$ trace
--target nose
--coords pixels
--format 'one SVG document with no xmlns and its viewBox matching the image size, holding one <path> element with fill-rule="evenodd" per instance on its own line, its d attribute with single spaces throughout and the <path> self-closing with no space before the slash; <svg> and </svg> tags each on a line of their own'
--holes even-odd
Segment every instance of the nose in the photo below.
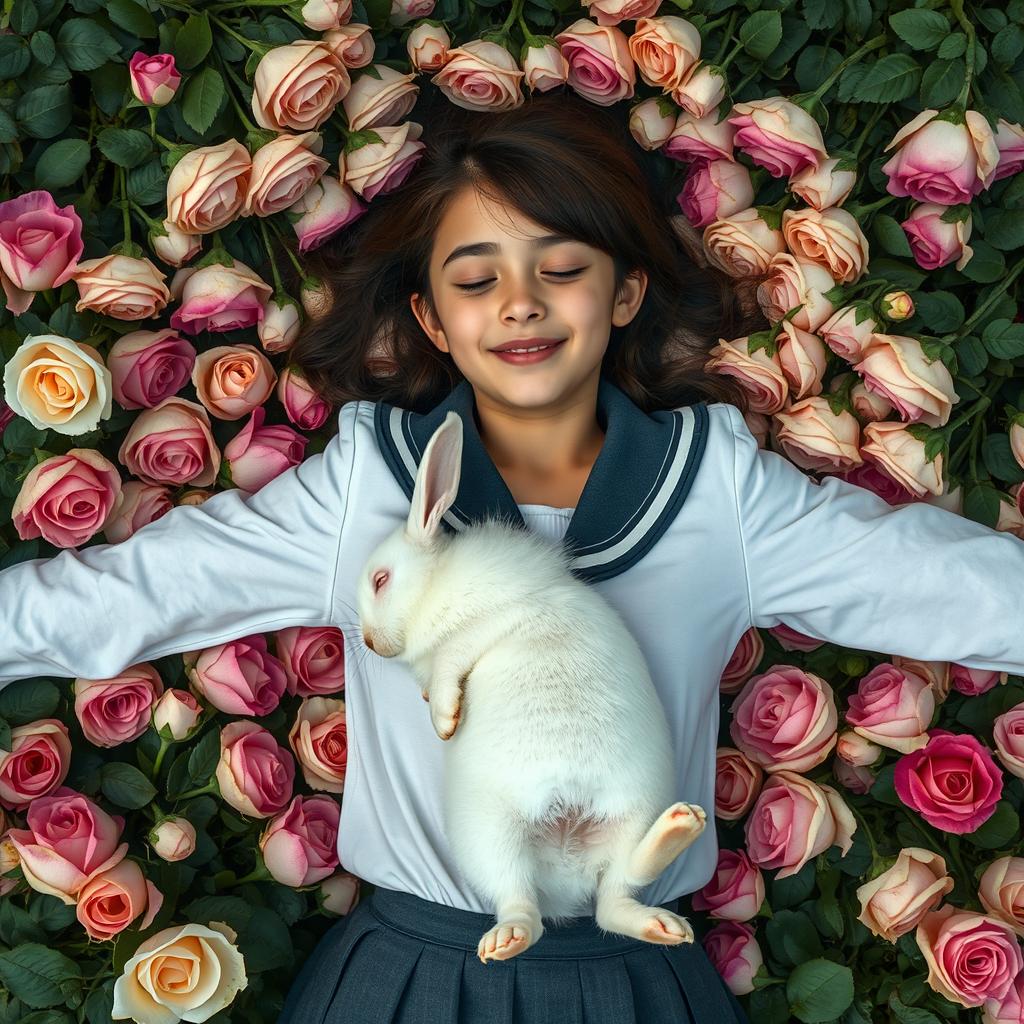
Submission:
<svg viewBox="0 0 1024 1024">
<path fill-rule="evenodd" d="M 375 651 L 372 640 L 364 633 L 363 638 L 366 645 L 371 651 Z"/>
</svg>

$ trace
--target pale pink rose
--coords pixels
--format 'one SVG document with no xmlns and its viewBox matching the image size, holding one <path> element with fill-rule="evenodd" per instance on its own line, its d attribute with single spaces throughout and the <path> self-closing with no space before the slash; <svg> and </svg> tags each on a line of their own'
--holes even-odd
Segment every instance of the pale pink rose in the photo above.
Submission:
<svg viewBox="0 0 1024 1024">
<path fill-rule="evenodd" d="M 323 146 L 323 138 L 318 132 L 310 131 L 298 135 L 282 134 L 259 148 L 253 155 L 248 190 L 241 211 L 241 215 L 266 217 L 286 209 L 299 200 L 305 193 L 327 170 L 329 162 L 319 155 Z"/>
<path fill-rule="evenodd" d="M 194 663 L 189 666 L 187 673 L 192 690 L 219 710 L 231 715 L 265 716 L 277 708 L 285 690 L 286 680 L 284 669 L 278 658 L 269 652 L 266 637 L 262 634 L 254 634 L 201 650 Z"/>
<path fill-rule="evenodd" d="M 258 337 L 265 351 L 269 353 L 277 353 L 291 348 L 300 333 L 301 325 L 300 305 L 293 300 L 283 301 L 286 297 L 282 296 L 282 303 L 273 298 L 265 304 L 263 317 L 258 326 Z"/>
<path fill-rule="evenodd" d="M 925 915 L 916 930 L 915 937 L 929 968 L 927 983 L 931 988 L 951 1001 L 965 1007 L 980 1007 L 987 999 L 1002 999 L 1014 983 L 1014 979 L 1024 968 L 1021 950 L 1009 926 L 995 918 L 947 905 Z"/>
<path fill-rule="evenodd" d="M 256 406 L 244 426 L 226 445 L 223 454 L 228 463 L 232 482 L 244 491 L 255 492 L 281 473 L 303 461 L 308 439 L 286 424 L 264 425 L 266 410 L 264 406 Z"/>
<path fill-rule="evenodd" d="M 731 707 L 732 717 L 729 728 L 733 743 L 753 761 L 769 772 L 784 770 L 807 771 L 824 761 L 835 745 L 838 716 L 832 687 L 823 678 L 791 665 L 776 665 L 766 672 L 752 677 L 737 696 Z"/>
<path fill-rule="evenodd" d="M 951 222 L 942 221 L 942 217 L 948 208 L 936 203 L 923 203 L 915 207 L 901 225 L 908 240 L 916 263 L 924 269 L 934 270 L 954 262 L 956 270 L 962 270 L 973 256 L 973 249 L 967 242 L 971 235 L 973 220 L 969 210 L 964 218 Z"/>
<path fill-rule="evenodd" d="M 882 298 L 880 305 L 881 314 L 891 321 L 899 322 L 910 318 L 915 313 L 915 305 L 912 298 L 906 291 L 899 290 L 885 293 Z"/>
<path fill-rule="evenodd" d="M 714 221 L 732 215 L 749 207 L 754 197 L 754 191 L 748 170 L 741 164 L 729 160 L 697 161 L 691 168 L 682 190 L 676 198 L 683 213 L 696 228 L 703 228 Z"/>
<path fill-rule="evenodd" d="M 775 255 L 785 252 L 785 242 L 781 230 L 771 227 L 763 220 L 754 206 L 727 218 L 723 218 L 710 224 L 704 229 L 703 244 L 708 260 L 711 264 L 732 277 L 756 277 L 766 273 Z"/>
<path fill-rule="evenodd" d="M 720 692 L 724 694 L 735 694 L 740 690 L 757 666 L 764 654 L 764 642 L 757 627 L 749 627 L 740 638 L 722 673 L 719 683 Z"/>
<path fill-rule="evenodd" d="M 837 757 L 832 760 L 832 768 L 833 774 L 837 781 L 845 788 L 856 794 L 863 795 L 869 793 L 874 783 L 877 773 L 864 766 L 851 765 Z"/>
<path fill-rule="evenodd" d="M 864 348 L 878 328 L 878 323 L 871 315 L 871 307 L 865 302 L 856 302 L 839 308 L 818 328 L 817 332 L 832 351 L 850 363 L 858 361 L 862 358 Z"/>
<path fill-rule="evenodd" d="M 736 851 L 719 848 L 716 873 L 707 884 L 692 895 L 691 902 L 693 909 L 706 912 L 714 919 L 736 921 L 748 921 L 756 915 L 765 897 L 765 885 L 762 873 L 743 850 Z"/>
<path fill-rule="evenodd" d="M 347 69 L 354 70 L 364 67 L 372 62 L 375 51 L 375 41 L 373 37 L 371 26 L 360 23 L 348 23 L 324 33 L 320 42 L 334 53 Z"/>
<path fill-rule="evenodd" d="M 196 847 L 196 831 L 194 826 L 188 819 L 181 816 L 171 816 L 161 820 L 148 834 L 148 841 L 156 854 L 165 861 L 172 862 L 183 860 L 192 854 Z"/>
<path fill-rule="evenodd" d="M 345 154 L 345 169 L 342 182 L 348 185 L 365 200 L 370 201 L 378 194 L 386 194 L 398 188 L 408 177 L 425 152 L 425 143 L 419 141 L 423 126 L 411 120 L 397 126 L 382 126 L 374 130 L 374 134 L 381 138 L 381 142 L 369 142 Z"/>
<path fill-rule="evenodd" d="M 281 810 L 291 800 L 294 786 L 295 762 L 291 753 L 279 744 L 268 730 L 252 721 L 243 720 L 230 722 L 221 731 L 221 755 L 216 770 L 216 777 L 221 796 L 234 809 L 250 817 L 267 818 Z"/>
<path fill-rule="evenodd" d="M 300 16 L 307 27 L 315 31 L 321 32 L 337 28 L 351 19 L 352 15 L 352 7 L 351 0 L 306 0 L 300 11 Z"/>
<path fill-rule="evenodd" d="M 999 159 L 999 152 L 992 129 L 984 116 L 976 111 L 967 110 L 962 123 L 954 123 L 955 113 L 951 107 L 947 113 L 927 108 L 899 130 L 882 152 L 897 149 L 881 169 L 888 177 L 887 191 L 894 196 L 911 196 L 919 201 L 947 206 L 970 203 L 972 198 L 992 184 Z"/>
<path fill-rule="evenodd" d="M 856 892 L 861 909 L 858 919 L 875 935 L 894 943 L 899 936 L 914 930 L 928 912 L 934 910 L 954 887 L 954 879 L 948 875 L 945 860 L 933 851 L 916 847 L 907 847 L 900 850 L 895 863 L 880 875 L 860 886 Z"/>
<path fill-rule="evenodd" d="M 75 678 L 73 689 L 75 698 L 74 710 L 87 740 L 95 746 L 108 748 L 138 739 L 149 727 L 154 703 L 165 690 L 159 673 L 147 661 L 126 668 L 116 676 L 106 679 Z"/>
<path fill-rule="evenodd" d="M 868 390 L 865 386 L 863 380 L 857 379 L 849 391 L 850 403 L 854 413 L 862 423 L 875 423 L 888 419 L 895 411 L 891 403 L 887 399 L 875 392 Z M 907 495 L 902 501 L 910 500 L 911 496 Z M 834 386 L 830 390 L 837 390 Z"/>
<path fill-rule="evenodd" d="M 986 999 L 982 1007 L 981 1018 L 981 1024 L 1024 1024 L 1024 972 L 1018 974 L 1004 996 L 1000 999 Z"/>
<path fill-rule="evenodd" d="M 202 717 L 202 709 L 194 696 L 186 690 L 175 688 L 166 690 L 160 697 L 153 708 L 152 725 L 156 730 L 167 738 L 178 741 L 186 739 Z"/>
<path fill-rule="evenodd" d="M 789 387 L 789 404 L 777 413 L 775 424 L 784 440 L 791 435 L 787 427 L 792 427 L 795 420 L 803 418 L 813 419 L 817 410 L 833 428 L 842 422 L 842 417 L 835 417 L 824 399 L 818 398 L 822 391 L 824 375 L 828 365 L 828 353 L 822 340 L 816 335 L 800 328 L 788 321 L 784 321 L 776 338 L 778 358 Z M 845 432 L 854 434 L 854 448 L 842 453 L 844 463 L 861 461 L 855 445 L 859 437 L 859 424 L 851 414 L 845 413 L 850 421 Z M 812 464 L 801 460 L 803 453 L 798 449 L 795 454 L 782 445 L 786 454 L 805 468 L 813 468 Z M 782 420 L 784 414 L 789 414 L 790 420 Z M 836 462 L 829 460 L 826 465 L 833 466 Z M 825 448 L 833 448 L 831 443 L 826 442 Z"/>
<path fill-rule="evenodd" d="M 278 630 L 275 635 L 276 650 L 286 669 L 288 694 L 302 697 L 335 694 L 343 690 L 345 685 L 345 642 L 343 633 L 335 626 L 298 626 Z"/>
<path fill-rule="evenodd" d="M 721 922 L 708 931 L 702 939 L 702 943 L 711 962 L 731 992 L 737 995 L 746 995 L 754 990 L 754 976 L 763 963 L 763 956 L 752 927 L 743 922 Z"/>
<path fill-rule="evenodd" d="M 201 235 L 186 233 L 165 217 L 161 224 L 165 233 L 157 235 L 155 227 L 148 232 L 149 245 L 160 259 L 171 266 L 179 268 L 202 250 L 203 241 Z"/>
<path fill-rule="evenodd" d="M 129 429 L 118 451 L 118 459 L 133 475 L 148 483 L 210 485 L 216 480 L 222 457 L 211 432 L 209 416 L 203 406 L 179 396 L 166 399 L 153 409 L 141 412 Z"/>
<path fill-rule="evenodd" d="M 782 230 L 789 250 L 799 260 L 817 264 L 827 270 L 837 283 L 854 283 L 862 277 L 866 269 L 869 256 L 868 242 L 856 220 L 849 212 L 834 206 L 821 212 L 812 208 L 796 210 L 787 209 L 782 211 Z"/>
<path fill-rule="evenodd" d="M 841 206 L 849 196 L 857 179 L 856 171 L 849 161 L 844 161 L 838 158 L 827 158 L 817 168 L 809 166 L 789 178 L 786 188 L 816 210 L 823 211 L 828 208 Z"/>
<path fill-rule="evenodd" d="M 1024 937 L 1024 857 L 1003 856 L 991 862 L 986 868 L 979 881 L 979 898 L 989 914 L 1006 922 L 1017 935 Z"/>
<path fill-rule="evenodd" d="M 283 407 L 287 419 L 302 430 L 311 431 L 323 425 L 331 411 L 331 406 L 316 393 L 297 367 L 290 365 L 285 367 L 279 377 L 275 395 Z"/>
<path fill-rule="evenodd" d="M 815 472 L 830 472 L 847 469 L 862 462 L 859 452 L 860 426 L 855 416 L 845 409 L 836 415 L 825 397 L 812 396 L 790 404 L 788 408 L 776 414 L 776 440 L 779 452 L 803 469 Z"/>
<path fill-rule="evenodd" d="M 944 488 L 942 470 L 944 459 L 940 451 L 930 463 L 925 456 L 925 442 L 912 436 L 903 422 L 868 423 L 863 429 L 864 442 L 861 447 L 861 455 L 874 461 L 877 467 L 918 499 L 928 493 L 941 496 Z"/>
<path fill-rule="evenodd" d="M 887 662 L 882 662 L 860 679 L 856 693 L 850 695 L 845 719 L 859 736 L 884 747 L 906 753 L 922 748 L 928 741 L 927 733 L 936 705 L 933 689 L 927 681 L 913 672 L 902 670 Z"/>
<path fill-rule="evenodd" d="M 672 96 L 676 103 L 695 117 L 700 118 L 715 114 L 726 93 L 726 79 L 721 70 L 703 62 L 697 62 L 691 69 L 684 81 L 673 91 Z"/>
<path fill-rule="evenodd" d="M 770 356 L 764 346 L 751 351 L 749 336 L 733 340 L 721 339 L 709 352 L 703 368 L 707 371 L 735 378 L 748 394 L 751 410 L 771 415 L 778 412 L 784 405 L 788 397 L 788 383 L 782 369 L 777 352 Z"/>
<path fill-rule="evenodd" d="M 432 14 L 435 6 L 435 0 L 391 0 L 388 23 L 395 26 L 402 26 L 414 19 L 427 17 Z"/>
<path fill-rule="evenodd" d="M 288 735 L 289 743 L 298 761 L 306 783 L 311 789 L 335 793 L 343 793 L 347 762 L 347 729 L 344 700 L 317 696 L 304 698 Z"/>
<path fill-rule="evenodd" d="M 661 148 L 668 140 L 674 129 L 676 121 L 675 110 L 660 97 L 649 97 L 632 106 L 629 115 L 629 130 L 634 139 L 644 150 L 649 151 Z"/>
<path fill-rule="evenodd" d="M 338 867 L 337 842 L 341 806 L 330 796 L 308 796 L 296 795 L 285 810 L 275 816 L 260 837 L 259 844 L 267 869 L 280 884 L 296 887 L 310 885 L 326 878 Z"/>
<path fill-rule="evenodd" d="M 993 725 L 993 737 L 998 757 L 1008 772 L 1016 777 L 1024 779 L 1024 701 L 995 718 Z"/>
<path fill-rule="evenodd" d="M 920 749 L 902 756 L 895 764 L 894 785 L 900 800 L 936 828 L 959 835 L 973 832 L 992 816 L 1003 791 L 1003 777 L 990 752 L 974 736 L 935 729 L 930 732 L 927 744 Z"/>
<path fill-rule="evenodd" d="M 122 500 L 104 524 L 103 532 L 107 543 L 119 543 L 127 539 L 143 526 L 160 518 L 174 507 L 170 497 L 170 488 L 161 484 L 151 484 L 131 479 L 122 485 Z"/>
<path fill-rule="evenodd" d="M 140 930 L 149 927 L 163 903 L 163 896 L 153 883 L 145 878 L 138 863 L 126 857 L 112 867 L 96 873 L 82 887 L 78 895 L 76 917 L 91 939 L 101 941 L 110 939 L 125 929 L 145 910 L 145 914 L 139 925 Z"/>
<path fill-rule="evenodd" d="M 199 401 L 216 418 L 224 420 L 238 420 L 265 402 L 272 393 L 277 382 L 277 373 L 266 355 L 250 343 L 215 346 L 199 354 L 192 372 L 192 379 Z"/>
<path fill-rule="evenodd" d="M 352 188 L 330 175 L 325 175 L 288 209 L 287 214 L 298 239 L 300 254 L 316 248 L 348 224 L 356 220 L 367 211 L 368 206 L 360 200 Z"/>
<path fill-rule="evenodd" d="M 995 134 L 995 141 L 999 153 L 998 162 L 993 177 L 993 182 L 1017 173 L 1024 168 L 1024 128 L 1021 124 L 1008 122 L 1000 116 L 997 121 L 997 130 Z"/>
<path fill-rule="evenodd" d="M 168 53 L 146 54 L 138 50 L 132 56 L 129 62 L 129 75 L 132 94 L 143 104 L 157 107 L 166 105 L 173 99 L 181 83 L 181 75 L 177 72 L 174 55 Z"/>
<path fill-rule="evenodd" d="M 839 845 L 844 856 L 849 851 L 857 824 L 844 800 L 832 786 L 816 783 L 792 771 L 779 771 L 771 774 L 761 791 L 744 825 L 747 849 L 753 862 L 762 868 L 778 870 L 776 878 L 785 878 L 797 873 L 807 862 L 833 845 Z"/>
<path fill-rule="evenodd" d="M 430 80 L 455 105 L 471 111 L 496 112 L 518 108 L 524 103 L 524 95 L 519 86 L 524 75 L 513 57 L 505 47 L 490 41 L 474 39 L 448 51 L 448 58 L 443 67 Z"/>
<path fill-rule="evenodd" d="M 84 543 L 101 530 L 121 500 L 121 479 L 117 468 L 96 449 L 72 448 L 66 454 L 50 457 L 35 465 L 24 478 L 12 508 L 12 522 L 20 538 L 25 540 L 41 537 L 58 548 L 72 548 Z"/>
<path fill-rule="evenodd" d="M 5 292 L 8 310 L 17 315 L 29 308 L 36 292 L 58 287 L 70 279 L 83 252 L 82 222 L 74 206 L 57 207 L 51 194 L 45 190 L 33 190 L 0 203 L 0 282 Z"/>
<path fill-rule="evenodd" d="M 890 401 L 902 420 L 913 423 L 922 422 L 933 427 L 944 426 L 949 420 L 953 407 L 962 397 L 956 393 L 952 375 L 941 359 L 928 360 L 920 341 L 915 338 L 875 333 L 862 351 L 862 358 L 852 365 L 853 370 L 862 376 L 865 386 Z"/>
<path fill-rule="evenodd" d="M 20 811 L 60 787 L 70 769 L 71 745 L 67 726 L 58 719 L 44 718 L 11 729 L 11 751 L 0 750 L 0 805 L 10 810 Z"/>
<path fill-rule="evenodd" d="M 360 880 L 349 872 L 341 870 L 321 882 L 319 892 L 320 896 L 319 903 L 322 909 L 339 916 L 344 916 L 351 912 L 358 904 L 360 896 Z"/>
<path fill-rule="evenodd" d="M 714 113 L 700 118 L 685 110 L 678 113 L 674 128 L 661 150 L 664 155 L 673 159 L 683 161 L 726 159 L 735 161 L 734 150 L 735 127 L 726 119 L 718 122 Z"/>
<path fill-rule="evenodd" d="M 581 4 L 599 25 L 616 25 L 625 20 L 633 20 L 646 19 L 653 15 L 659 6 L 658 0 L 581 0 Z"/>
<path fill-rule="evenodd" d="M 815 650 L 826 642 L 820 639 L 808 636 L 783 623 L 768 628 L 767 632 L 773 636 L 785 650 L 807 652 Z M 757 431 L 751 426 L 751 432 L 757 438 Z M 760 440 L 759 447 L 765 448 L 764 440 Z M 745 417 L 749 425 L 749 418 Z"/>
<path fill-rule="evenodd" d="M 182 303 L 170 318 L 170 327 L 195 335 L 202 331 L 221 332 L 246 328 L 257 324 L 262 320 L 264 304 L 272 295 L 273 289 L 245 264 L 235 258 L 231 267 L 218 263 L 199 268 L 185 283 L 182 295 Z"/>
<path fill-rule="evenodd" d="M 643 81 L 665 93 L 670 93 L 678 89 L 687 79 L 698 60 L 701 50 L 701 37 L 697 28 L 684 18 L 672 15 L 657 17 L 644 16 L 637 19 L 633 32 L 628 38 L 628 50 Z M 703 115 L 691 110 L 698 118 Z"/>
<path fill-rule="evenodd" d="M 834 305 L 825 295 L 837 284 L 829 271 L 817 264 L 801 260 L 788 252 L 779 252 L 772 257 L 767 269 L 767 278 L 757 287 L 757 299 L 766 318 L 773 323 L 780 321 L 789 310 L 797 306 L 802 306 L 791 318 L 795 325 L 809 331 L 815 331 L 834 312 Z"/>
<path fill-rule="evenodd" d="M 166 275 L 147 258 L 139 259 L 119 254 L 111 255 L 79 262 L 71 275 L 78 288 L 80 297 L 74 306 L 77 312 L 87 309 L 116 319 L 130 321 L 156 317 L 170 300 L 170 291 L 164 283 Z"/>
<path fill-rule="evenodd" d="M 86 796 L 62 785 L 50 795 L 33 799 L 27 811 L 27 830 L 12 829 L 6 834 L 16 849 L 27 880 L 35 890 L 55 896 L 67 905 L 74 905 L 78 893 L 89 877 L 118 863 L 128 852 L 128 842 L 120 842 L 125 823 L 123 816 L 109 814 Z"/>
<path fill-rule="evenodd" d="M 839 733 L 836 749 L 836 756 L 849 765 L 857 767 L 867 767 L 875 764 L 883 754 L 882 747 L 874 743 L 852 730 L 845 730 Z"/>
<path fill-rule="evenodd" d="M 237 139 L 230 139 L 216 145 L 196 148 L 185 154 L 171 169 L 166 188 L 167 221 L 187 235 L 205 235 L 224 227 L 238 216 L 246 196 L 251 168 L 251 158 L 247 149 Z"/>
<path fill-rule="evenodd" d="M 935 694 L 936 703 L 942 703 L 947 697 L 951 688 L 950 661 L 932 661 L 896 655 L 891 660 L 893 665 L 902 670 L 912 672 L 929 682 Z"/>
<path fill-rule="evenodd" d="M 967 696 L 979 696 L 991 690 L 997 685 L 1005 685 L 1008 681 L 1009 676 L 1008 672 L 970 668 L 957 664 L 951 667 L 950 675 L 952 688 Z"/>
<path fill-rule="evenodd" d="M 554 36 L 569 67 L 567 83 L 573 90 L 591 102 L 601 106 L 609 106 L 623 99 L 629 99 L 634 95 L 636 80 L 636 68 L 630 52 L 629 38 L 619 29 L 612 26 L 599 26 L 584 18 L 576 21 Z"/>
<path fill-rule="evenodd" d="M 718 747 L 716 755 L 715 798 L 715 815 L 723 820 L 734 821 L 743 817 L 753 804 L 760 790 L 763 777 L 763 770 L 741 751 L 731 747 Z"/>
<path fill-rule="evenodd" d="M 746 154 L 756 163 L 766 168 L 773 177 L 790 177 L 810 167 L 818 168 L 827 156 L 820 128 L 815 120 L 799 106 L 782 97 L 771 97 L 752 101 L 734 104 L 728 120 L 736 127 L 735 146 Z"/>
<path fill-rule="evenodd" d="M 409 34 L 406 40 L 406 50 L 411 66 L 421 73 L 435 72 L 441 69 L 447 60 L 452 43 L 451 37 L 443 25 L 433 25 L 425 21 L 416 25 Z"/>
<path fill-rule="evenodd" d="M 532 92 L 546 92 L 567 83 L 569 72 L 568 62 L 558 45 L 551 41 L 542 46 L 527 46 L 522 66 L 525 86 Z"/>
<path fill-rule="evenodd" d="M 373 64 L 371 73 L 365 73 L 357 77 L 342 102 L 350 132 L 383 125 L 396 125 L 414 108 L 420 88 L 415 82 L 416 70 L 404 74 L 384 64 Z"/>
<path fill-rule="evenodd" d="M 306 131 L 318 128 L 330 117 L 337 104 L 349 90 L 351 83 L 348 71 L 338 56 L 319 40 L 300 39 L 271 49 L 263 56 L 256 68 L 253 85 L 252 108 L 256 122 L 262 127 L 279 131 L 290 129 Z"/>
<path fill-rule="evenodd" d="M 153 408 L 164 399 L 176 394 L 188 382 L 196 357 L 196 350 L 191 343 L 168 327 L 155 331 L 140 330 L 123 335 L 109 347 L 106 363 L 111 374 L 114 398 L 125 409 Z"/>
</svg>

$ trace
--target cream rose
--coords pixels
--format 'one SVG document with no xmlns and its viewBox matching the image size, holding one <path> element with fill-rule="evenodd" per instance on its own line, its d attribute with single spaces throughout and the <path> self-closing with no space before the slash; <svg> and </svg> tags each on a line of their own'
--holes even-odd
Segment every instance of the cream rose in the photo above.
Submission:
<svg viewBox="0 0 1024 1024">
<path fill-rule="evenodd" d="M 772 228 L 763 220 L 755 206 L 724 218 L 714 221 L 705 227 L 703 234 L 703 247 L 710 263 L 732 277 L 755 277 L 763 275 L 768 269 L 774 256 L 785 252 L 785 241 L 781 230 Z"/>
<path fill-rule="evenodd" d="M 232 139 L 214 146 L 201 147 L 188 152 L 174 165 L 167 182 L 167 220 L 181 231 L 191 235 L 208 234 L 225 226 L 237 217 L 245 199 L 251 168 L 251 159 L 248 151 L 238 140 Z"/>
<path fill-rule="evenodd" d="M 315 790 L 337 793 L 343 793 L 347 762 L 347 732 L 344 701 L 314 695 L 302 701 L 294 723 L 288 734 L 289 743 L 297 759 L 307 785 Z"/>
<path fill-rule="evenodd" d="M 830 273 L 818 264 L 801 260 L 789 252 L 780 252 L 773 256 L 768 267 L 766 279 L 757 287 L 757 299 L 767 319 L 773 323 L 780 322 L 788 311 L 797 306 L 802 306 L 791 318 L 795 325 L 809 331 L 815 331 L 834 312 L 834 305 L 824 294 L 836 286 Z"/>
<path fill-rule="evenodd" d="M 908 847 L 900 850 L 897 860 L 889 869 L 858 888 L 856 894 L 862 910 L 857 918 L 875 935 L 894 943 L 899 936 L 916 928 L 926 913 L 936 908 L 944 896 L 954 888 L 954 879 L 948 875 L 944 859 L 936 853 L 922 848 Z"/>
<path fill-rule="evenodd" d="M 253 156 L 248 189 L 241 211 L 244 216 L 254 215 L 264 217 L 288 208 L 299 200 L 309 188 L 319 180 L 328 168 L 329 162 L 319 155 L 323 146 L 323 137 L 316 132 L 306 132 L 299 135 L 283 134 L 259 148 Z"/>
<path fill-rule="evenodd" d="M 853 216 L 848 212 L 839 208 L 830 208 L 821 212 L 811 208 L 798 210 L 785 209 L 782 214 L 782 231 L 790 252 L 798 259 L 817 264 L 827 270 L 837 283 L 854 283 L 862 277 L 866 269 L 869 256 L 868 241 Z"/>
<path fill-rule="evenodd" d="M 421 73 L 440 71 L 446 61 L 452 42 L 450 35 L 443 26 L 437 26 L 425 21 L 416 25 L 406 39 L 406 49 L 411 66 Z"/>
<path fill-rule="evenodd" d="M 764 347 L 751 351 L 748 337 L 732 340 L 721 339 L 710 351 L 704 367 L 706 371 L 734 377 L 750 395 L 750 410 L 771 415 L 782 409 L 789 395 L 788 383 L 777 354 L 771 356 Z"/>
<path fill-rule="evenodd" d="M 524 75 L 507 49 L 497 43 L 476 39 L 448 51 L 448 59 L 440 71 L 430 79 L 453 104 L 468 110 L 494 112 L 519 108 L 525 100 L 519 85 Z"/>
<path fill-rule="evenodd" d="M 828 358 L 826 347 L 817 335 L 802 329 L 785 320 L 776 339 L 780 364 L 789 384 L 791 405 L 785 412 L 792 412 L 792 403 L 805 399 L 819 396 L 822 391 L 822 381 L 827 368 Z"/>
<path fill-rule="evenodd" d="M 543 46 L 528 46 L 523 63 L 524 83 L 531 92 L 545 92 L 567 83 L 569 70 L 568 63 L 557 44 L 549 43 Z"/>
<path fill-rule="evenodd" d="M 868 423 L 863 429 L 864 440 L 860 453 L 908 491 L 920 498 L 929 493 L 937 496 L 943 493 L 943 456 L 940 451 L 931 462 L 927 461 L 924 442 L 910 434 L 904 423 L 895 421 Z"/>
<path fill-rule="evenodd" d="M 343 183 L 348 185 L 363 198 L 370 202 L 377 194 L 385 194 L 397 188 L 405 181 L 421 158 L 426 147 L 420 140 L 423 128 L 418 122 L 407 121 L 397 126 L 382 126 L 375 129 L 375 134 L 380 138 L 381 142 L 369 142 L 345 154 Z"/>
<path fill-rule="evenodd" d="M 192 380 L 199 400 L 212 415 L 222 420 L 237 420 L 249 414 L 254 408 L 263 404 L 272 393 L 277 382 L 277 374 L 268 358 L 252 344 L 216 346 L 199 354 L 193 369 Z"/>
<path fill-rule="evenodd" d="M 413 108 L 420 90 L 414 80 L 416 76 L 415 72 L 404 74 L 384 64 L 374 64 L 371 69 L 376 74 L 364 73 L 357 77 L 342 102 L 349 128 L 353 131 L 384 125 L 393 125 L 401 121 Z"/>
<path fill-rule="evenodd" d="M 86 309 L 121 320 L 137 320 L 155 317 L 170 301 L 170 291 L 164 282 L 167 276 L 147 258 L 139 259 L 119 254 L 113 254 L 103 257 L 79 262 L 71 276 L 78 286 L 80 297 L 75 306 L 77 313 Z"/>
<path fill-rule="evenodd" d="M 330 116 L 338 103 L 351 87 L 348 71 L 338 56 L 321 41 L 302 39 L 273 48 L 261 59 L 255 72 L 252 105 L 255 119 L 261 127 L 281 131 L 289 128 L 305 132 L 320 127 Z"/>
<path fill-rule="evenodd" d="M 336 55 L 347 69 L 354 70 L 364 67 L 371 63 L 375 52 L 375 43 L 370 26 L 362 23 L 348 23 L 324 33 L 320 42 Z"/>
<path fill-rule="evenodd" d="M 838 207 L 847 199 L 857 179 L 856 171 L 852 169 L 840 168 L 841 158 L 828 158 L 817 167 L 809 166 L 791 177 L 787 185 L 787 190 L 798 196 L 815 209 L 821 211 L 834 206 Z"/>
<path fill-rule="evenodd" d="M 863 460 L 859 453 L 860 427 L 855 415 L 844 409 L 835 415 L 826 397 L 812 396 L 795 402 L 775 415 L 778 426 L 776 437 L 780 451 L 801 468 L 817 472 L 838 472 L 845 471 L 861 464 Z"/>
</svg>

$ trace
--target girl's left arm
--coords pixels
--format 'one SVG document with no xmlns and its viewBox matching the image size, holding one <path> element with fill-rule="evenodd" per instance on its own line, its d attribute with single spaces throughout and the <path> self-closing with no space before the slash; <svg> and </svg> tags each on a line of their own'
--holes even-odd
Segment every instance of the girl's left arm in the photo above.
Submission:
<svg viewBox="0 0 1024 1024">
<path fill-rule="evenodd" d="M 848 647 L 924 660 L 943 660 L 978 669 L 1024 674 L 1024 540 L 926 502 L 915 502 L 895 507 L 871 491 L 829 475 L 819 485 L 781 454 L 759 448 L 738 408 L 728 406 L 734 435 L 737 515 L 747 574 L 750 621 L 761 629 L 784 623 L 807 635 Z"/>
</svg>

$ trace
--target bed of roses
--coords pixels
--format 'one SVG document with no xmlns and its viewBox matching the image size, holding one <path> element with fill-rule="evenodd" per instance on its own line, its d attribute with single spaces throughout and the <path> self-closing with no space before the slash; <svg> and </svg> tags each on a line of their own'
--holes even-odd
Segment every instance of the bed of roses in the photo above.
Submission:
<svg viewBox="0 0 1024 1024">
<path fill-rule="evenodd" d="M 755 277 L 766 330 L 716 345 L 707 365 L 749 388 L 751 429 L 809 474 L 836 473 L 897 503 L 928 500 L 1024 539 L 1024 335 L 1015 295 L 1024 260 L 1024 6 L 860 1 L 517 0 L 513 3 L 157 0 L 6 0 L 0 19 L 0 567 L 65 549 L 122 541 L 172 508 L 234 486 L 250 493 L 324 446 L 331 411 L 287 360 L 302 323 L 325 312 L 325 295 L 301 259 L 414 176 L 428 126 L 408 117 L 422 88 L 481 113 L 520 105 L 530 93 L 563 87 L 621 111 L 638 146 L 658 155 L 679 210 L 672 223 L 693 255 L 738 278 Z M 114 679 L 28 679 L 0 690 L 0 1024 L 274 1020 L 304 953 L 368 888 L 341 868 L 335 855 L 346 766 L 343 633 L 327 626 L 281 630 L 128 667 Z M 757 1022 L 1024 1023 L 1024 857 L 1018 856 L 1024 772 L 1024 679 L 947 664 L 836 648 L 783 627 L 746 634 L 725 669 L 715 814 L 722 848 L 716 877 L 690 900 L 700 942 Z"/>
</svg>

